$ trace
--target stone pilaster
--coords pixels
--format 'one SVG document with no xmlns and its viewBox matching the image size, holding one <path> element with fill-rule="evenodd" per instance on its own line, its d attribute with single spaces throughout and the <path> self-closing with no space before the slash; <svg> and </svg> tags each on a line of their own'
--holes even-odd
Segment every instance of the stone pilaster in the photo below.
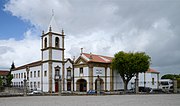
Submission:
<svg viewBox="0 0 180 106">
<path fill-rule="evenodd" d="M 112 68 L 110 68 L 110 91 L 113 91 L 114 89 L 114 77 Z"/>
<path fill-rule="evenodd" d="M 107 67 L 105 67 L 105 92 L 107 89 Z"/>
<path fill-rule="evenodd" d="M 93 66 L 89 66 L 89 90 L 93 90 Z"/>
<path fill-rule="evenodd" d="M 49 48 L 49 58 L 50 62 L 49 60 L 48 65 L 49 79 L 49 91 L 52 92 L 52 60 L 51 62 L 52 58 L 52 48 Z M 52 47 L 52 33 L 50 33 L 49 36 L 49 47 Z"/>
<path fill-rule="evenodd" d="M 62 79 L 63 91 L 65 90 L 65 75 L 64 77 L 65 73 L 65 68 L 64 64 L 65 66 L 64 55 L 64 49 L 65 51 L 64 46 L 64 31 L 62 29 L 62 50 L 63 48 L 62 53 L 62 63 L 63 61 L 62 66 Z"/>
<path fill-rule="evenodd" d="M 160 85 L 159 78 L 159 72 L 157 75 L 157 89 L 159 89 L 159 83 Z"/>
</svg>

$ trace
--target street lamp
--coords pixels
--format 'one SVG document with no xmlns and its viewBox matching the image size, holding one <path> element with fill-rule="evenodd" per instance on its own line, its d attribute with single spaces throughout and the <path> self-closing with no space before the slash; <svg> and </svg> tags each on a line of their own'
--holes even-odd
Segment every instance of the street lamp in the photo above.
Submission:
<svg viewBox="0 0 180 106">
<path fill-rule="evenodd" d="M 29 69 L 30 71 L 29 66 L 26 67 L 27 76 L 27 78 L 25 74 L 24 77 L 24 81 L 23 79 L 24 83 L 24 96 L 27 96 L 27 80 L 29 80 Z"/>
<path fill-rule="evenodd" d="M 98 74 L 97 79 L 97 94 L 100 95 L 101 89 L 101 84 L 100 80 L 101 80 Z"/>
</svg>

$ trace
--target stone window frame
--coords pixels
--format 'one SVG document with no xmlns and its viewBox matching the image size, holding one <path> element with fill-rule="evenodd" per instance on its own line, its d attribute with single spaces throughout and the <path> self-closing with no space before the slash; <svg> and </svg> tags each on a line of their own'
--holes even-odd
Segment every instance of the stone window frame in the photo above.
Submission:
<svg viewBox="0 0 180 106">
<path fill-rule="evenodd" d="M 38 70 L 38 77 L 40 77 L 40 70 Z"/>
<path fill-rule="evenodd" d="M 60 42 L 59 37 L 55 37 L 55 47 L 58 48 L 59 48 L 60 44 L 59 46 Z"/>
<path fill-rule="evenodd" d="M 34 71 L 34 79 L 36 76 L 36 71 Z"/>
<path fill-rule="evenodd" d="M 47 77 L 47 70 L 45 70 L 44 73 L 44 77 Z"/>
<path fill-rule="evenodd" d="M 45 37 L 44 40 L 44 48 L 47 48 L 47 37 Z"/>
</svg>

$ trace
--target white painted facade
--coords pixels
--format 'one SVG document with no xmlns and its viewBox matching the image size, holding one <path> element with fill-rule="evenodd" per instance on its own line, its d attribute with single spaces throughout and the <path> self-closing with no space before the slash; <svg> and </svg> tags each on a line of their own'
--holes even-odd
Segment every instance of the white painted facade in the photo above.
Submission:
<svg viewBox="0 0 180 106">
<path fill-rule="evenodd" d="M 42 55 L 42 59 L 39 61 L 32 63 L 27 64 L 16 68 L 12 72 L 12 73 L 14 77 L 12 81 L 14 86 L 23 86 L 24 80 L 25 79 L 27 79 L 28 88 L 31 89 L 36 90 L 34 89 L 40 90 L 44 92 L 57 92 L 59 86 L 57 76 L 60 76 L 61 80 L 61 86 L 62 90 L 67 91 L 87 91 L 91 89 L 96 89 L 97 80 L 98 76 L 101 80 L 101 90 L 111 91 L 116 90 L 124 89 L 124 85 L 122 80 L 120 76 L 116 71 L 111 69 L 110 66 L 112 58 L 111 57 L 82 53 L 79 57 L 75 62 L 75 63 L 70 59 L 64 59 L 64 38 L 65 36 L 63 30 L 61 34 L 60 34 L 57 29 L 59 29 L 53 25 L 55 21 L 52 20 L 50 26 L 49 31 L 41 36 L 42 42 L 41 40 L 42 45 L 41 49 Z M 143 72 L 142 74 L 139 74 L 139 86 L 144 86 L 144 78 L 146 82 L 146 87 L 157 88 L 157 84 L 158 78 L 156 73 L 145 73 L 145 78 Z M 134 78 L 132 78 L 128 85 L 128 89 L 132 88 L 134 82 Z"/>
<path fill-rule="evenodd" d="M 13 70 L 11 74 L 13 74 L 14 77 L 12 81 L 13 82 L 12 85 L 15 86 L 23 86 L 24 80 L 25 78 L 27 81 L 28 90 L 29 89 L 36 90 L 40 90 L 44 92 L 58 92 L 59 84 L 59 78 L 57 79 L 57 75 L 58 77 L 60 76 L 62 85 L 61 85 L 62 90 L 72 90 L 73 85 L 72 80 L 73 67 L 71 59 L 64 59 L 64 49 L 65 51 L 64 44 L 64 38 L 65 36 L 63 30 L 62 33 L 56 31 L 58 30 L 53 30 L 53 28 L 56 29 L 58 29 L 52 25 L 56 21 L 51 20 L 49 31 L 41 36 L 42 44 L 41 53 L 42 51 L 42 58 L 40 61 L 31 63 L 18 67 Z M 69 84 L 67 87 L 67 83 Z M 67 73 L 68 71 L 68 75 Z M 22 73 L 22 77 L 21 75 Z"/>
<path fill-rule="evenodd" d="M 139 86 L 144 87 L 149 87 L 153 89 L 158 89 L 159 85 L 158 86 L 159 79 L 158 72 L 154 73 L 155 72 L 146 72 L 144 73 L 139 73 Z M 124 84 L 122 79 L 119 74 L 115 71 L 114 72 L 114 90 L 123 90 L 124 88 Z M 128 89 L 132 89 L 135 88 L 135 81 L 136 77 L 134 77 L 129 81 L 128 85 Z"/>
</svg>

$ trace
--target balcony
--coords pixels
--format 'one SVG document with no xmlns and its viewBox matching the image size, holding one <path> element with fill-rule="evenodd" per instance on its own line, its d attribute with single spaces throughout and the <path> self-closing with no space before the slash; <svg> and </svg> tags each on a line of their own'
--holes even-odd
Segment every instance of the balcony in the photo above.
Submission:
<svg viewBox="0 0 180 106">
<path fill-rule="evenodd" d="M 55 75 L 54 79 L 57 80 L 61 78 L 60 75 Z"/>
<path fill-rule="evenodd" d="M 71 80 L 71 76 L 69 76 L 65 77 L 69 80 Z"/>
</svg>

